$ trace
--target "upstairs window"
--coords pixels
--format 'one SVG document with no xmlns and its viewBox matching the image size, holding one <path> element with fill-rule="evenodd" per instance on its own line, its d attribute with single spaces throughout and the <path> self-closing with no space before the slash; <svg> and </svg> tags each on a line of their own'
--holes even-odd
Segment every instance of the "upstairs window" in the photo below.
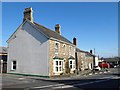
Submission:
<svg viewBox="0 0 120 90">
<path fill-rule="evenodd" d="M 69 46 L 69 55 L 73 54 L 71 53 L 72 51 L 72 46 Z"/>
<path fill-rule="evenodd" d="M 59 43 L 57 41 L 55 44 L 55 54 L 58 54 L 59 50 Z"/>
<path fill-rule="evenodd" d="M 66 45 L 64 43 L 63 48 L 63 53 L 65 56 L 66 49 Z"/>
</svg>

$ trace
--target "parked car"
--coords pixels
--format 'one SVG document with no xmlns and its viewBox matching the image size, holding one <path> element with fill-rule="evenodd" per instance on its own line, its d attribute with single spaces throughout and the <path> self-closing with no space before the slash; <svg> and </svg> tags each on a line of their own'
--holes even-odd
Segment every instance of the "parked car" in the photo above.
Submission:
<svg viewBox="0 0 120 90">
<path fill-rule="evenodd" d="M 114 67 L 118 67 L 120 65 L 118 64 L 114 64 Z"/>
<path fill-rule="evenodd" d="M 99 63 L 99 67 L 102 68 L 109 68 L 110 66 L 110 64 L 108 63 Z"/>
<path fill-rule="evenodd" d="M 98 71 L 102 69 L 98 66 L 94 66 L 93 70 L 96 71 Z"/>
<path fill-rule="evenodd" d="M 114 64 L 113 63 L 109 63 L 110 67 L 110 68 L 114 68 Z"/>
</svg>

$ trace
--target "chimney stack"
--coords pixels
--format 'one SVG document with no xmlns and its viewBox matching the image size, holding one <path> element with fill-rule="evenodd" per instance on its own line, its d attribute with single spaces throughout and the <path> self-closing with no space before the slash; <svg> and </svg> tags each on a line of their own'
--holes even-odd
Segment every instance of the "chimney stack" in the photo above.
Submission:
<svg viewBox="0 0 120 90">
<path fill-rule="evenodd" d="M 59 34 L 61 34 L 60 29 L 61 25 L 60 27 L 60 24 L 56 24 L 55 27 L 55 31 Z"/>
<path fill-rule="evenodd" d="M 90 50 L 91 55 L 92 54 L 92 50 Z"/>
<path fill-rule="evenodd" d="M 73 40 L 73 44 L 76 45 L 77 45 L 76 38 L 74 36 Z"/>
<path fill-rule="evenodd" d="M 25 8 L 24 15 L 23 22 L 27 19 L 31 21 L 32 23 L 33 21 L 33 11 L 31 7 L 29 8 Z"/>
</svg>

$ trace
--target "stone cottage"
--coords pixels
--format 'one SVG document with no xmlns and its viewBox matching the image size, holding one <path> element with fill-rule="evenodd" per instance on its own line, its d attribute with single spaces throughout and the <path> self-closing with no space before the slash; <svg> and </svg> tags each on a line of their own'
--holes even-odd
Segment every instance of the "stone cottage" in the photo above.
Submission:
<svg viewBox="0 0 120 90">
<path fill-rule="evenodd" d="M 76 48 L 77 56 L 78 67 L 78 71 L 91 70 L 93 69 L 95 56 L 91 53 L 86 51 L 81 50 L 78 48 Z"/>
<path fill-rule="evenodd" d="M 74 73 L 76 68 L 75 53 L 76 46 L 67 39 L 61 35 L 60 28 L 60 24 L 56 24 L 55 27 L 55 31 L 49 29 L 33 21 L 33 12 L 32 8 L 26 8 L 24 12 L 24 16 L 22 24 L 18 27 L 16 31 L 13 33 L 7 41 L 8 45 L 8 57 L 7 72 L 13 74 L 32 75 L 44 76 L 48 77 L 58 75 L 65 75 L 69 73 Z"/>
</svg>

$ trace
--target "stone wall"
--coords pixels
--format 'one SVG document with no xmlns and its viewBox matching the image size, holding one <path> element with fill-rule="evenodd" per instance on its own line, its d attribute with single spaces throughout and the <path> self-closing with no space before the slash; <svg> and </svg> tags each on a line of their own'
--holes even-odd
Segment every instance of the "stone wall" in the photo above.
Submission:
<svg viewBox="0 0 120 90">
<path fill-rule="evenodd" d="M 82 71 L 86 69 L 92 69 L 93 68 L 93 60 L 94 60 L 93 56 L 88 55 L 86 52 L 77 52 L 77 55 L 78 55 L 78 71 Z M 91 68 L 90 67 L 91 66 Z M 92 65 L 92 66 L 91 65 Z"/>
<path fill-rule="evenodd" d="M 68 44 L 68 43 L 57 41 L 59 44 L 59 49 L 58 56 L 62 58 L 64 58 L 63 61 L 63 73 L 66 74 L 66 69 L 67 71 L 66 67 L 65 67 L 68 62 L 68 59 L 70 55 L 69 54 L 69 46 L 72 46 L 72 48 L 71 52 L 72 50 L 71 54 L 74 58 L 75 56 L 75 46 L 73 45 Z M 55 45 L 56 41 L 54 40 L 49 40 L 49 59 L 50 57 L 49 62 L 49 76 L 54 76 L 53 67 L 53 60 L 55 59 L 53 59 L 55 56 Z M 65 49 L 65 53 L 63 48 L 64 44 L 66 48 Z"/>
<path fill-rule="evenodd" d="M 85 67 L 84 63 L 85 65 L 85 53 L 79 52 L 77 52 L 77 57 L 78 55 L 77 59 L 78 57 L 78 71 L 83 71 Z"/>
</svg>

